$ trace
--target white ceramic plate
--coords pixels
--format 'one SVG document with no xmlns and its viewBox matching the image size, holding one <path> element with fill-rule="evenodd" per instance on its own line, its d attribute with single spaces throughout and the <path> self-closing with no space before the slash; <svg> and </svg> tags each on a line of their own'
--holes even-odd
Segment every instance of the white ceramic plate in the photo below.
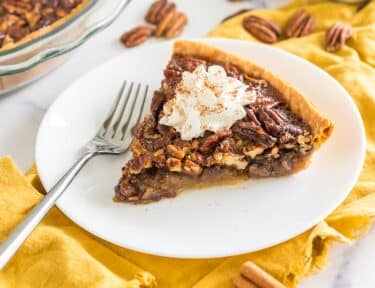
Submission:
<svg viewBox="0 0 375 288">
<path fill-rule="evenodd" d="M 343 201 L 354 185 L 364 161 L 365 141 L 363 125 L 359 113 L 347 92 L 330 76 L 305 60 L 268 46 L 235 40 L 215 39 L 199 39 L 243 57 L 265 67 L 291 84 L 299 90 L 316 105 L 319 111 L 331 119 L 335 125 L 334 133 L 327 143 L 314 155 L 312 165 L 306 170 L 294 176 L 274 179 L 248 181 L 236 186 L 224 186 L 185 192 L 176 198 L 139 206 L 113 202 L 113 187 L 117 184 L 126 156 L 102 156 L 91 161 L 58 202 L 58 207 L 75 222 L 93 234 L 116 244 L 143 252 L 172 257 L 203 258 L 235 255 L 268 247 L 286 240 L 308 229 L 321 220 Z M 65 90 L 50 108 L 41 124 L 36 145 L 36 162 L 44 186 L 49 189 L 77 158 L 83 145 L 94 135 L 104 118 L 123 80 L 138 80 L 150 84 L 152 88 L 158 88 L 162 77 L 162 72 L 171 54 L 172 42 L 152 46 L 128 50 L 118 57 L 100 66 L 82 77 Z"/>
</svg>

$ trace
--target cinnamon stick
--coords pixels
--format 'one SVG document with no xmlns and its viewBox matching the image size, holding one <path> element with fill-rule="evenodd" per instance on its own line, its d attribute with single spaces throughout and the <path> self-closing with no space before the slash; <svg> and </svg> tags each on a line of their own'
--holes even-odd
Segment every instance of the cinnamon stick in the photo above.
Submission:
<svg viewBox="0 0 375 288">
<path fill-rule="evenodd" d="M 247 279 L 240 275 L 238 275 L 234 280 L 233 282 L 236 287 L 239 288 L 260 288 L 254 284 Z"/>
<path fill-rule="evenodd" d="M 243 264 L 240 269 L 240 274 L 245 278 L 256 285 L 261 288 L 286 288 L 282 283 L 277 280 L 271 275 L 269 274 L 254 263 L 250 261 L 248 261 Z"/>
</svg>

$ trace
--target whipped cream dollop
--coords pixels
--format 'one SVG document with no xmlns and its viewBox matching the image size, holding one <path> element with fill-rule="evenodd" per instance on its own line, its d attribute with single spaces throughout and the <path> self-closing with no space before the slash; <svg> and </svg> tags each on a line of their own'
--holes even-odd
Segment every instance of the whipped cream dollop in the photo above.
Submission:
<svg viewBox="0 0 375 288">
<path fill-rule="evenodd" d="M 199 65 L 193 72 L 183 71 L 182 80 L 177 84 L 175 97 L 165 103 L 163 109 L 164 115 L 160 118 L 159 123 L 165 125 L 173 127 L 180 133 L 183 140 L 189 140 L 203 135 L 205 131 L 209 131 L 216 132 L 223 129 L 229 129 L 236 121 L 245 117 L 246 113 L 243 107 L 254 102 L 256 98 L 256 91 L 248 89 L 247 85 L 235 78 L 229 77 L 223 67 L 216 65 L 209 66 L 207 70 L 203 65 Z"/>
</svg>

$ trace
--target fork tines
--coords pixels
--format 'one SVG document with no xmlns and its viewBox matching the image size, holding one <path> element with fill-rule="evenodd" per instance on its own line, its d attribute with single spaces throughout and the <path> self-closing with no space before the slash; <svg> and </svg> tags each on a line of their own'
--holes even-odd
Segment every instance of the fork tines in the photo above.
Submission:
<svg viewBox="0 0 375 288">
<path fill-rule="evenodd" d="M 131 132 L 134 127 L 140 120 L 149 88 L 148 86 L 142 86 L 141 83 L 137 83 L 124 81 L 119 93 L 113 104 L 113 105 L 109 114 L 100 130 L 99 135 L 106 138 L 122 140 L 131 136 Z"/>
</svg>

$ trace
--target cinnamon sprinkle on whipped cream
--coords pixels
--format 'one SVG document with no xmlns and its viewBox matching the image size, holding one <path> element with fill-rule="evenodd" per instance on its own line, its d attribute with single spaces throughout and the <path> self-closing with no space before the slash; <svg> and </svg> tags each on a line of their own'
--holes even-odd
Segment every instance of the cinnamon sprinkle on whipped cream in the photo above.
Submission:
<svg viewBox="0 0 375 288">
<path fill-rule="evenodd" d="M 235 78 L 229 77 L 223 67 L 216 65 L 209 66 L 207 70 L 203 65 L 199 65 L 193 72 L 183 71 L 182 80 L 177 84 L 175 97 L 164 104 L 163 110 L 163 114 L 158 123 L 173 127 L 181 134 L 181 139 L 186 140 L 190 140 L 197 137 L 203 136 L 205 131 L 217 132 L 221 130 L 228 129 L 237 121 L 245 117 L 246 113 L 244 107 L 252 103 L 256 100 L 256 91 L 249 89 L 249 86 Z"/>
</svg>

